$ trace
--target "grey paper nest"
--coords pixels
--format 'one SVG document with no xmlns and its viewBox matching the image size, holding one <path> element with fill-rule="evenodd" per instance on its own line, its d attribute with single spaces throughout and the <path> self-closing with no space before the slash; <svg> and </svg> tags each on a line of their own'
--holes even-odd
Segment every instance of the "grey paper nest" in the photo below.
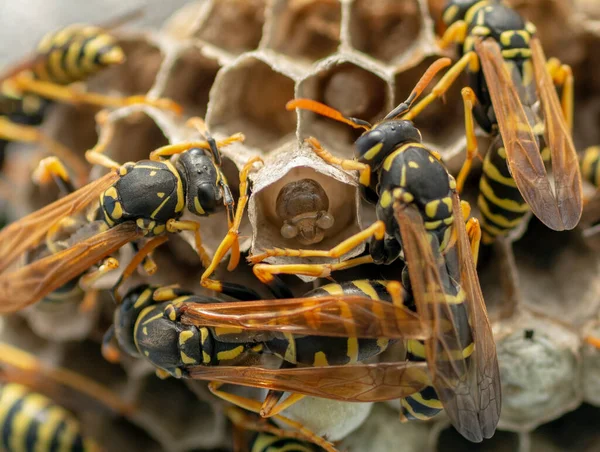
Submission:
<svg viewBox="0 0 600 452">
<path fill-rule="evenodd" d="M 285 111 L 285 102 L 295 97 L 309 97 L 326 103 L 350 115 L 374 122 L 405 98 L 425 69 L 441 53 L 436 45 L 432 15 L 439 14 L 441 1 L 411 0 L 207 0 L 189 3 L 158 30 L 119 33 L 128 58 L 124 65 L 104 72 L 89 83 L 89 90 L 170 97 L 184 106 L 187 115 L 202 115 L 216 138 L 238 132 L 246 134 L 246 142 L 223 149 L 226 173 L 235 192 L 238 184 L 237 172 L 250 157 L 261 156 L 266 165 L 252 175 L 253 189 L 242 231 L 242 249 L 258 251 L 266 247 L 299 247 L 298 243 L 279 234 L 284 221 L 276 210 L 277 195 L 286 184 L 305 178 L 316 180 L 330 197 L 329 209 L 336 223 L 313 248 L 328 249 L 374 220 L 374 209 L 359 200 L 357 176 L 326 164 L 303 146 L 303 138 L 314 135 L 336 155 L 350 157 L 355 136 L 350 128 L 311 114 Z M 342 440 L 340 450 L 371 451 L 469 450 L 598 450 L 600 446 L 600 352 L 581 342 L 585 334 L 600 333 L 600 257 L 596 247 L 581 236 L 582 227 L 567 233 L 549 232 L 534 218 L 513 242 L 499 242 L 483 256 L 480 277 L 496 337 L 503 384 L 503 411 L 496 437 L 479 445 L 467 444 L 452 430 L 443 416 L 430 423 L 399 424 L 396 404 L 349 404 L 309 399 L 285 413 L 333 440 Z M 221 404 L 208 393 L 205 383 L 157 379 L 149 365 L 132 359 L 115 366 L 102 361 L 98 340 L 110 322 L 113 306 L 109 296 L 104 296 L 96 311 L 82 313 L 70 305 L 63 311 L 43 312 L 34 308 L 4 320 L 3 338 L 52 361 L 101 379 L 139 407 L 138 413 L 127 421 L 101 413 L 84 420 L 92 435 L 107 440 L 106 450 L 231 450 L 231 439 Z M 556 56 L 573 66 L 576 84 L 575 144 L 580 148 L 600 143 L 600 86 L 599 81 L 600 7 L 596 1 L 538 0 L 527 2 L 510 1 L 537 26 L 548 56 Z M 140 160 L 161 145 L 195 137 L 182 119 L 149 107 L 135 106 L 112 111 L 108 119 L 117 127 L 108 154 L 119 162 Z M 428 145 L 440 153 L 450 169 L 456 172 L 463 160 L 464 125 L 459 83 L 442 102 L 437 102 L 415 121 Z M 202 269 L 190 245 L 191 237 L 181 233 L 155 254 L 160 270 L 151 278 L 135 277 L 160 284 L 179 283 L 201 294 L 198 282 Z M 95 127 L 94 108 L 55 106 L 43 126 L 45 131 L 82 153 L 94 145 L 104 129 Z M 14 219 L 51 201 L 55 193 L 41 192 L 30 184 L 28 176 L 38 156 L 34 150 L 21 146 L 10 154 L 11 177 L 21 184 L 19 208 L 9 208 Z M 204 242 L 212 253 L 227 229 L 224 214 L 201 220 Z M 338 282 L 358 277 L 399 278 L 400 268 L 371 266 L 335 274 Z M 223 280 L 254 284 L 250 269 L 242 263 L 234 273 L 228 273 L 223 264 L 216 275 Z M 298 296 L 313 286 L 294 277 L 287 279 Z M 475 169 L 466 199 L 473 201 L 479 168 Z M 290 257 L 269 262 L 294 262 Z M 110 288 L 113 280 L 100 281 Z M 486 148 L 482 137 L 480 151 Z"/>
</svg>

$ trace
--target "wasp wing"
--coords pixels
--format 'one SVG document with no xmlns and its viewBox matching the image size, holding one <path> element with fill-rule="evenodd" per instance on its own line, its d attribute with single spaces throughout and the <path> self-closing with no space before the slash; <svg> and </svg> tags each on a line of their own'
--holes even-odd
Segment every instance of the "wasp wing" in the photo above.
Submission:
<svg viewBox="0 0 600 452">
<path fill-rule="evenodd" d="M 414 205 L 403 206 L 396 202 L 394 208 L 402 239 L 402 244 L 418 315 L 431 326 L 431 338 L 425 341 L 425 353 L 431 376 L 433 385 L 447 413 L 456 429 L 471 441 L 480 442 L 482 438 L 479 425 L 477 397 L 472 388 L 467 360 L 472 344 L 463 292 L 460 287 L 448 274 L 444 258 L 439 251 L 439 245 L 434 235 L 427 233 L 420 213 Z M 460 211 L 453 214 L 460 216 Z M 450 291 L 457 292 L 454 296 Z"/>
<path fill-rule="evenodd" d="M 51 227 L 63 218 L 74 214 L 82 210 L 94 200 L 98 199 L 99 194 L 117 181 L 119 177 L 117 172 L 112 171 L 106 175 L 90 183 L 70 194 L 8 225 L 0 231 L 0 273 L 4 271 L 13 261 L 25 251 L 38 244 Z"/>
<path fill-rule="evenodd" d="M 0 313 L 9 313 L 18 311 L 40 300 L 48 294 L 54 291 L 127 243 L 142 237 L 142 234 L 134 223 L 127 222 L 91 237 L 64 250 L 41 259 L 16 270 L 0 275 Z"/>
<path fill-rule="evenodd" d="M 478 40 L 474 45 L 481 64 L 506 152 L 507 160 L 513 178 L 521 194 L 530 207 L 533 213 L 548 227 L 555 230 L 563 230 L 564 226 L 556 198 L 552 190 L 540 151 L 538 143 L 510 75 L 505 65 L 499 46 L 494 40 L 489 39 L 484 41 Z"/>
<path fill-rule="evenodd" d="M 471 361 L 471 372 L 476 372 L 472 377 L 472 385 L 471 390 L 478 402 L 478 414 L 480 431 L 484 438 L 489 438 L 494 434 L 499 419 L 501 408 L 501 392 L 500 375 L 495 344 L 492 329 L 487 314 L 487 310 L 479 282 L 468 235 L 461 213 L 460 200 L 456 191 L 453 195 L 454 228 L 457 236 L 457 246 L 460 274 L 460 284 L 466 295 L 466 303 L 468 307 L 471 330 L 475 346 Z"/>
<path fill-rule="evenodd" d="M 186 303 L 182 308 L 182 322 L 199 326 L 228 327 L 241 328 L 245 330 L 282 332 L 294 334 L 346 337 L 405 339 L 426 339 L 429 335 L 429 331 L 416 314 L 405 308 L 395 306 L 390 303 L 364 297 L 350 296 L 327 296 L 319 297 L 205 304 L 203 303 Z"/>
<path fill-rule="evenodd" d="M 417 363 L 408 362 L 326 366 L 283 369 L 269 369 L 257 367 L 222 366 L 193 366 L 187 369 L 191 378 L 298 393 L 310 396 L 353 402 L 374 402 L 401 398 L 415 393 L 427 386 L 429 379 L 426 363 Z"/>
<path fill-rule="evenodd" d="M 554 178 L 557 203 L 564 229 L 573 229 L 579 222 L 583 207 L 582 181 L 578 158 L 572 139 L 571 134 L 565 120 L 554 84 L 546 68 L 546 61 L 542 46 L 537 38 L 532 38 L 531 43 L 532 57 L 538 94 L 540 98 L 544 113 L 546 139 L 551 153 L 551 161 Z"/>
</svg>

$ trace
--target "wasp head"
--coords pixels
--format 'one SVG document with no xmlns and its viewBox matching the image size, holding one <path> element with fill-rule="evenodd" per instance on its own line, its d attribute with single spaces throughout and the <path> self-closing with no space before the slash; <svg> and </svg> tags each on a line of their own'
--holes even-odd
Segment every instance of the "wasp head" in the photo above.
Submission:
<svg viewBox="0 0 600 452">
<path fill-rule="evenodd" d="M 378 124 L 358 138 L 355 143 L 355 156 L 360 162 L 369 164 L 372 170 L 376 170 L 390 154 L 402 144 L 409 142 L 422 142 L 421 134 L 411 121 L 398 119 L 386 120 Z"/>
</svg>

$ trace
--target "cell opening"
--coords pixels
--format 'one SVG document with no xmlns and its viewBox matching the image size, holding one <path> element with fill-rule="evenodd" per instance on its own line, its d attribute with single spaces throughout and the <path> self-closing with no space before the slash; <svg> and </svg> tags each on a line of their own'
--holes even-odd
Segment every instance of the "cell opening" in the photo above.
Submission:
<svg viewBox="0 0 600 452">
<path fill-rule="evenodd" d="M 308 247 L 299 240 L 299 234 L 288 238 L 282 232 L 286 218 L 282 218 L 281 214 L 283 210 L 280 195 L 293 184 L 302 181 L 310 180 L 320 188 L 328 197 L 327 213 L 333 218 L 333 223 L 323 230 L 323 236 L 320 241 L 309 244 L 311 249 L 328 249 L 360 230 L 356 222 L 357 213 L 356 208 L 356 187 L 341 182 L 331 177 L 318 172 L 312 168 L 304 166 L 299 166 L 293 168 L 277 181 L 252 195 L 256 197 L 256 217 L 258 221 L 255 232 L 255 242 L 268 242 L 273 247 L 304 248 Z"/>
<path fill-rule="evenodd" d="M 351 7 L 350 26 L 351 43 L 354 48 L 371 56 L 387 63 L 395 62 L 401 59 L 408 49 L 413 45 L 420 35 L 422 25 L 420 8 L 417 0 L 402 1 L 392 0 L 379 0 L 375 2 L 371 0 L 356 0 Z"/>
<path fill-rule="evenodd" d="M 341 3 L 336 0 L 315 0 L 311 1 L 299 0 L 280 1 L 274 8 L 272 20 L 274 24 L 271 40 L 269 47 L 277 51 L 290 56 L 303 58 L 313 61 L 323 58 L 335 52 L 340 42 L 341 16 Z"/>
<path fill-rule="evenodd" d="M 265 19 L 265 12 L 266 2 L 262 0 L 221 0 L 212 2 L 212 6 L 208 16 L 196 34 L 196 37 L 225 50 L 237 54 L 256 49 L 262 37 L 262 32 Z"/>
<path fill-rule="evenodd" d="M 220 66 L 217 61 L 204 56 L 196 49 L 190 49 L 180 56 L 170 72 L 168 80 L 162 96 L 169 98 L 180 104 L 184 109 L 187 115 L 205 117 L 209 98 L 209 94 Z"/>
<path fill-rule="evenodd" d="M 296 118 L 295 113 L 285 110 L 285 104 L 294 97 L 294 80 L 285 75 L 275 71 L 266 63 L 260 60 L 253 58 L 245 61 L 223 73 L 211 95 L 212 106 L 207 119 L 210 128 L 213 133 L 218 131 L 227 134 L 242 132 L 246 137 L 245 144 L 267 151 L 277 148 L 295 132 L 296 126 Z"/>
<path fill-rule="evenodd" d="M 520 435 L 517 433 L 497 430 L 492 438 L 484 440 L 482 443 L 472 443 L 459 434 L 451 425 L 447 428 L 442 430 L 437 440 L 439 450 L 458 450 L 466 452 L 474 451 L 489 451 L 510 450 L 514 451 L 519 450 L 520 440 Z"/>
<path fill-rule="evenodd" d="M 151 117 L 142 112 L 136 112 L 114 122 L 114 135 L 105 153 L 120 163 L 148 159 L 151 152 L 160 147 L 170 143 L 162 131 Z"/>
<path fill-rule="evenodd" d="M 344 115 L 358 118 L 374 123 L 385 115 L 390 104 L 390 94 L 386 81 L 373 73 L 351 62 L 344 62 L 308 78 L 301 82 L 299 96 L 316 100 L 342 112 Z M 303 120 L 301 124 L 301 137 L 315 136 L 326 145 L 333 148 L 339 153 L 350 156 L 352 152 L 351 147 L 354 142 L 364 131 L 319 115 L 308 112 L 301 112 Z"/>
</svg>

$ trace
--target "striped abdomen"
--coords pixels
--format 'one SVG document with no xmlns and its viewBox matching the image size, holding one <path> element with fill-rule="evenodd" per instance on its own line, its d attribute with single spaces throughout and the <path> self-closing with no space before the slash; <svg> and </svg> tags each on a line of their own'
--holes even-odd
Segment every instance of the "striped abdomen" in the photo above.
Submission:
<svg viewBox="0 0 600 452">
<path fill-rule="evenodd" d="M 115 39 L 97 27 L 86 25 L 76 24 L 48 34 L 38 44 L 37 53 L 48 56 L 33 69 L 34 75 L 40 80 L 64 85 L 83 80 L 108 66 L 122 63 L 125 58 L 123 51 L 117 44 Z"/>
<path fill-rule="evenodd" d="M 28 388 L 19 384 L 11 383 L 0 387 L 0 422 L 2 434 L 0 442 L 1 449 L 10 452 L 65 451 L 72 452 L 98 450 L 95 445 L 82 437 L 79 422 L 66 410 L 45 396 L 38 393 L 31 392 Z"/>
<path fill-rule="evenodd" d="M 386 338 L 372 339 L 361 339 L 354 337 L 343 338 L 315 336 L 301 336 L 289 334 L 282 335 L 265 343 L 268 350 L 290 363 L 317 366 L 354 364 L 382 353 L 388 347 L 390 340 Z M 359 280 L 338 284 L 329 284 L 309 292 L 304 296 L 311 297 L 316 297 L 334 295 L 349 295 L 366 297 L 377 300 L 392 301 L 386 287 L 387 281 L 377 281 Z"/>
<path fill-rule="evenodd" d="M 582 177 L 596 187 L 600 187 L 600 173 L 599 169 L 600 159 L 600 147 L 594 146 L 586 149 L 580 161 Z"/>
<path fill-rule="evenodd" d="M 466 304 L 466 294 L 462 289 L 455 285 L 451 287 L 446 287 L 447 293 L 447 298 L 452 314 L 452 321 L 451 328 L 455 328 L 459 336 L 457 345 L 460 349 L 448 351 L 456 359 L 464 360 L 468 366 L 469 357 L 475 349 L 468 318 L 468 310 Z M 427 420 L 433 417 L 443 410 L 443 406 L 433 386 L 429 385 L 419 392 L 400 400 L 401 413 L 407 420 Z M 424 342 L 419 340 L 406 340 L 407 351 L 406 360 L 419 362 L 426 361 L 426 347 Z M 449 331 L 449 343 L 456 342 L 453 331 Z M 445 354 L 440 352 L 442 360 Z M 441 363 L 439 365 L 450 365 Z"/>
<path fill-rule="evenodd" d="M 505 235 L 520 224 L 524 216 L 530 209 L 528 205 L 523 199 L 515 182 L 510 173 L 506 158 L 506 152 L 502 144 L 501 138 L 499 135 L 494 141 L 484 159 L 483 170 L 480 181 L 478 201 L 478 205 L 482 218 L 482 241 L 487 244 L 492 243 L 497 236 Z"/>
</svg>

